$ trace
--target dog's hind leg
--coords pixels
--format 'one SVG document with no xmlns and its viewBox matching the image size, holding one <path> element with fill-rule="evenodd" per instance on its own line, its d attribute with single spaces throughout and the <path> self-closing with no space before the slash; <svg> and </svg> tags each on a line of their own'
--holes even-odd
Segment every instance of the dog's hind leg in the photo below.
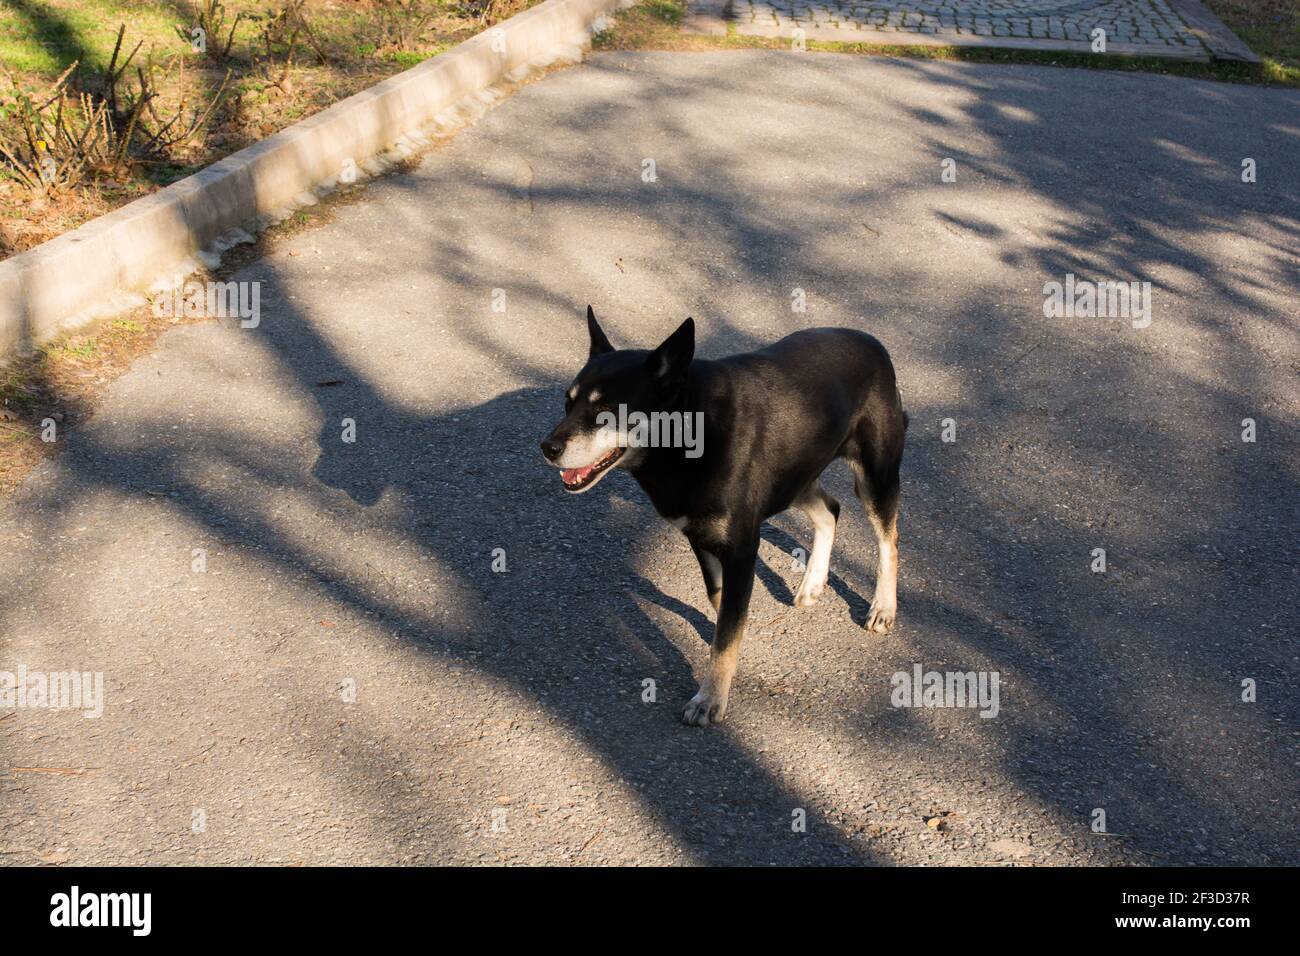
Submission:
<svg viewBox="0 0 1300 956">
<path fill-rule="evenodd" d="M 899 467 L 902 456 L 892 455 L 881 461 L 865 455 L 862 461 L 850 461 L 855 477 L 855 492 L 863 504 L 877 537 L 878 552 L 877 573 L 875 592 L 865 627 L 869 631 L 883 634 L 893 626 L 897 611 L 898 545 L 897 521 L 899 496 Z"/>
<path fill-rule="evenodd" d="M 814 525 L 814 538 L 804 575 L 794 599 L 795 606 L 803 607 L 812 606 L 823 591 L 828 579 L 830 558 L 840 507 L 839 502 L 825 491 L 818 482 L 814 480 L 792 504 L 806 514 Z"/>
</svg>

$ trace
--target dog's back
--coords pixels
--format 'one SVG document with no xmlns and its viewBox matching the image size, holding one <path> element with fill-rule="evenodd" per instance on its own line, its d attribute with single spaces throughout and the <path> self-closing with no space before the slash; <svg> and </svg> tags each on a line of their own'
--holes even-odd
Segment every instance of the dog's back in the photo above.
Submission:
<svg viewBox="0 0 1300 956">
<path fill-rule="evenodd" d="M 817 328 L 794 333 L 765 348 L 715 361 L 696 360 L 691 376 L 695 394 L 694 410 L 703 411 L 707 438 L 717 438 L 711 448 L 726 452 L 708 462 L 711 479 L 731 487 L 738 471 L 744 471 L 746 489 L 757 508 L 759 521 L 789 508 L 802 491 L 837 457 L 846 458 L 855 469 L 869 458 L 866 473 L 873 478 L 882 470 L 875 465 L 901 459 L 906 422 L 890 357 L 882 344 L 868 333 L 846 328 Z"/>
</svg>

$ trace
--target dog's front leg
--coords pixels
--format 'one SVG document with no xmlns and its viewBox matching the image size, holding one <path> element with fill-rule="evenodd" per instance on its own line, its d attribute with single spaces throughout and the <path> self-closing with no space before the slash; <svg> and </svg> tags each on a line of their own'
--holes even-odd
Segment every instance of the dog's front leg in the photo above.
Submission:
<svg viewBox="0 0 1300 956">
<path fill-rule="evenodd" d="M 716 614 L 720 611 L 722 587 L 723 565 L 717 557 L 697 544 L 692 542 L 691 546 L 699 564 L 703 575 L 708 599 Z"/>
<path fill-rule="evenodd" d="M 727 710 L 731 682 L 734 675 L 754 581 L 754 564 L 757 554 L 757 541 L 732 549 L 722 561 L 722 598 L 710 654 L 709 670 L 697 693 L 684 708 L 683 719 L 688 725 L 702 726 L 723 721 Z"/>
</svg>

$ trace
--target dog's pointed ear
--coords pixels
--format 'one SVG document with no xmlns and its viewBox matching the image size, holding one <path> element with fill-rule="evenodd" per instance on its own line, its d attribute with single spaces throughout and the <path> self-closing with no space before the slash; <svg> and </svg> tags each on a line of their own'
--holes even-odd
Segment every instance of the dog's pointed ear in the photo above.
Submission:
<svg viewBox="0 0 1300 956">
<path fill-rule="evenodd" d="M 587 321 L 590 339 L 589 361 L 596 356 L 615 350 L 597 322 L 593 308 L 588 304 L 587 311 Z"/>
<path fill-rule="evenodd" d="M 648 364 L 652 373 L 661 380 L 670 381 L 684 377 L 694 354 L 694 325 L 693 318 L 687 318 L 682 325 L 652 352 L 648 360 Z"/>
</svg>

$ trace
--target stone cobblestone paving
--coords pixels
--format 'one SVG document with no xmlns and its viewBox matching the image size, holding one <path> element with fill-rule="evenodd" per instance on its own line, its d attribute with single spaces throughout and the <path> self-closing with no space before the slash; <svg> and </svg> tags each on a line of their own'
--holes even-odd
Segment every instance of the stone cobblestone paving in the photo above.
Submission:
<svg viewBox="0 0 1300 956">
<path fill-rule="evenodd" d="M 1155 0 L 694 0 L 692 12 L 734 22 L 736 33 L 789 36 L 798 28 L 810 39 L 876 40 L 880 42 L 930 42 L 1052 49 L 1091 50 L 1096 28 L 1105 31 L 1106 52 L 1135 53 L 1205 60 L 1218 53 L 1218 38 L 1192 26 L 1179 10 L 1177 1 Z M 1230 43 L 1236 40 L 1222 28 Z"/>
</svg>

